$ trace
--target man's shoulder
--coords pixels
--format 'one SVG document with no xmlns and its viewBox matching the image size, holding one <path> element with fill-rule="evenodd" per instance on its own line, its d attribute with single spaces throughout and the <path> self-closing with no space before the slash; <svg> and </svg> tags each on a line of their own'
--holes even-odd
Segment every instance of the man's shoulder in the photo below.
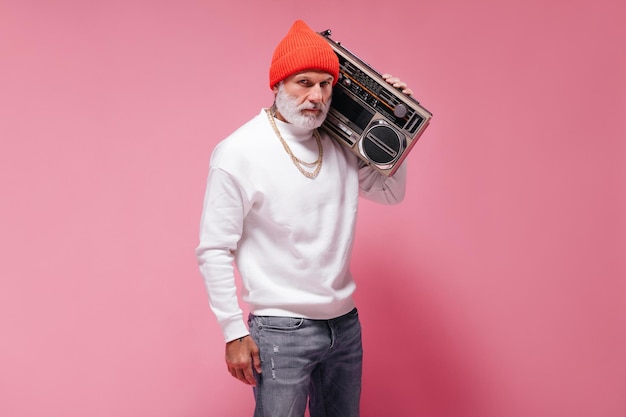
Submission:
<svg viewBox="0 0 626 417">
<path fill-rule="evenodd" d="M 216 149 L 223 148 L 232 148 L 245 147 L 247 142 L 252 142 L 256 136 L 258 136 L 261 126 L 261 121 L 257 115 L 245 122 L 230 133 L 224 138 L 219 141 L 216 146 Z"/>
<path fill-rule="evenodd" d="M 212 165 L 233 164 L 238 165 L 257 158 L 262 154 L 265 147 L 267 125 L 267 119 L 264 119 L 262 114 L 258 114 L 246 122 L 217 144 L 213 151 L 212 160 Z"/>
<path fill-rule="evenodd" d="M 246 139 L 252 136 L 254 136 L 254 132 L 258 130 L 263 123 L 263 119 L 261 118 L 261 114 L 257 114 L 251 118 L 246 121 L 230 133 L 227 137 L 223 139 L 220 143 L 225 143 L 231 142 L 235 139 L 241 138 Z"/>
</svg>

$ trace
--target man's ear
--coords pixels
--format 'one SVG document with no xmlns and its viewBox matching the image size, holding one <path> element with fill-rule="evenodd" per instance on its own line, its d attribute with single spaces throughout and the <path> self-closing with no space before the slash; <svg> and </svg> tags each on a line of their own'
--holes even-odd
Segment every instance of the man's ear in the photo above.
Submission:
<svg viewBox="0 0 626 417">
<path fill-rule="evenodd" d="M 274 85 L 272 89 L 275 95 L 277 94 L 279 90 L 278 85 L 277 83 L 276 85 Z"/>
</svg>

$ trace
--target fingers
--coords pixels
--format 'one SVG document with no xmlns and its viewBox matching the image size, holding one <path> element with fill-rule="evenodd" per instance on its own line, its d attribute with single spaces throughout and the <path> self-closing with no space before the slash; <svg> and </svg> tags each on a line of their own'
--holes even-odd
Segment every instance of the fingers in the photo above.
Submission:
<svg viewBox="0 0 626 417">
<path fill-rule="evenodd" d="M 243 370 L 243 379 L 239 379 L 248 385 L 255 386 L 256 386 L 256 379 L 252 370 L 252 366 L 249 366 Z"/>
<path fill-rule="evenodd" d="M 256 386 L 256 379 L 252 370 L 251 362 L 247 367 L 240 367 L 228 366 L 228 370 L 232 376 L 240 381 L 245 384 L 253 386 Z"/>
<path fill-rule="evenodd" d="M 413 93 L 412 89 L 411 89 L 407 87 L 408 88 L 404 88 L 401 90 L 404 94 L 408 95 L 412 95 Z"/>
<path fill-rule="evenodd" d="M 258 347 L 250 337 L 245 337 L 226 344 L 226 362 L 229 373 L 235 378 L 248 385 L 256 386 L 256 380 L 253 369 L 257 371 L 257 373 L 261 373 L 261 362 Z"/>
<path fill-rule="evenodd" d="M 413 94 L 413 91 L 409 88 L 408 87 L 406 83 L 401 81 L 399 78 L 387 73 L 386 73 L 382 75 L 382 76 L 384 80 L 395 88 L 399 89 L 401 91 L 405 94 L 409 95 Z"/>
</svg>

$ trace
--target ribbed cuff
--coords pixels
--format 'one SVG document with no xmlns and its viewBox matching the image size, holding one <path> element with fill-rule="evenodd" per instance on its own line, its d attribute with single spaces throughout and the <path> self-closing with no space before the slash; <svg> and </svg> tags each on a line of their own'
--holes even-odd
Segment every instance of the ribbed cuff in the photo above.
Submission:
<svg viewBox="0 0 626 417">
<path fill-rule="evenodd" d="M 230 322 L 225 322 L 221 323 L 221 326 L 225 342 L 228 342 L 248 335 L 249 331 L 247 327 L 243 321 L 238 319 L 238 320 Z"/>
</svg>

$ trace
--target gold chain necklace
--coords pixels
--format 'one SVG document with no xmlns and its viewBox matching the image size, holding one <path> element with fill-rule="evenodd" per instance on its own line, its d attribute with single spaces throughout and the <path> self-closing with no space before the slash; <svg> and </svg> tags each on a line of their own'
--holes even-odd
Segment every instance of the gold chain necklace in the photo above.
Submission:
<svg viewBox="0 0 626 417">
<path fill-rule="evenodd" d="M 320 135 L 317 129 L 314 129 L 313 133 L 318 147 L 318 157 L 316 161 L 312 162 L 306 162 L 295 156 L 282 136 L 275 122 L 273 112 L 269 109 L 265 109 L 268 118 L 276 135 L 282 144 L 285 150 L 291 158 L 293 163 L 302 174 L 308 178 L 313 179 L 318 175 L 321 169 L 323 160 L 323 148 Z M 309 168 L 315 167 L 315 169 L 311 172 L 304 169 L 305 166 Z"/>
</svg>

